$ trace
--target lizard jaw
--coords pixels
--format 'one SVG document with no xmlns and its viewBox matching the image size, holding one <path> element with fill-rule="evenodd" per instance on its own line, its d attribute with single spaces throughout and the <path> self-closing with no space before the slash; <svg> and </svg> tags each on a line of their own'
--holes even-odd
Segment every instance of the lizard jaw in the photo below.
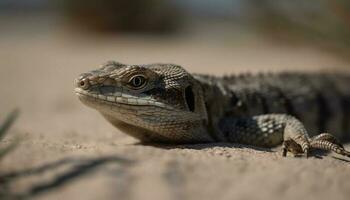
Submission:
<svg viewBox="0 0 350 200">
<path fill-rule="evenodd" d="M 89 91 L 79 88 L 75 88 L 75 92 L 79 99 L 83 101 L 86 99 L 103 103 L 103 102 L 108 103 L 121 104 L 139 106 L 153 106 L 157 107 L 171 110 L 175 110 L 174 108 L 161 102 L 148 98 L 148 99 L 138 97 L 126 94 L 120 93 L 120 95 L 106 95 L 94 93 L 90 93 Z"/>
<path fill-rule="evenodd" d="M 193 120 L 199 118 L 198 114 L 178 110 L 178 109 L 168 106 L 163 106 L 160 102 L 150 101 L 146 104 L 134 103 L 134 100 L 130 101 L 131 98 L 125 97 L 120 101 L 117 100 L 109 101 L 109 96 L 91 93 L 87 90 L 84 90 L 76 87 L 75 92 L 82 103 L 98 111 L 110 122 L 115 126 L 124 132 L 143 141 L 150 141 L 169 142 L 174 141 L 178 142 L 185 141 L 190 141 L 191 134 L 185 130 Z M 172 122 L 174 118 L 178 119 L 176 123 Z"/>
</svg>

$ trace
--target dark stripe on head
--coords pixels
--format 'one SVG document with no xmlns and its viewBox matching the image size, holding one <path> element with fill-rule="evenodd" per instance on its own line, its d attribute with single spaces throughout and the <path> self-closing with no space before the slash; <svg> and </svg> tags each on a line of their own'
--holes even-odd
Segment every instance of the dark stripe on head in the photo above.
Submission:
<svg viewBox="0 0 350 200">
<path fill-rule="evenodd" d="M 331 114 L 330 108 L 326 99 L 323 95 L 323 94 L 321 90 L 323 88 L 324 84 L 322 84 L 323 79 L 324 78 L 318 75 L 317 75 L 315 76 L 311 76 L 307 78 L 305 76 L 303 80 L 304 81 L 306 85 L 307 83 L 311 89 L 315 92 L 315 95 L 317 103 L 318 111 L 317 118 L 317 122 L 318 133 L 322 133 L 327 131 L 327 124 L 329 121 Z"/>
<path fill-rule="evenodd" d="M 269 105 L 267 103 L 266 97 L 262 94 L 258 92 L 256 94 L 259 99 L 261 103 L 263 114 L 268 114 L 270 111 Z"/>
<path fill-rule="evenodd" d="M 335 98 L 339 98 L 340 104 L 342 110 L 341 112 L 343 113 L 335 113 L 336 114 L 341 114 L 342 117 L 341 122 L 341 132 L 343 138 L 344 135 L 344 133 L 346 133 L 348 128 L 347 119 L 350 116 L 347 116 L 348 114 L 346 110 L 346 102 L 344 99 L 344 95 L 342 94 L 341 93 L 336 85 L 332 79 L 333 77 L 326 76 L 322 76 L 323 80 L 327 86 L 327 90 L 329 90 L 333 91 Z M 333 114 L 330 110 L 329 117 L 328 115 L 329 119 L 330 119 L 334 113 L 333 111 Z M 327 102 L 330 103 L 335 103 L 333 102 Z M 339 139 L 343 139 L 341 138 L 339 138 Z"/>
<path fill-rule="evenodd" d="M 317 91 L 317 95 L 316 96 L 317 98 L 318 112 L 319 110 L 317 123 L 318 127 L 318 132 L 321 133 L 325 132 L 327 127 L 327 123 L 329 122 L 329 119 L 331 115 L 330 109 L 328 105 L 326 100 L 320 91 Z M 314 88 L 315 90 L 317 89 L 315 88 Z"/>
<path fill-rule="evenodd" d="M 284 105 L 284 107 L 288 115 L 294 116 L 294 117 L 299 119 L 299 117 L 297 113 L 296 114 L 295 109 L 293 105 L 291 100 L 284 94 L 283 90 L 282 90 L 279 88 L 278 87 L 274 87 L 274 88 L 278 93 L 278 94 L 282 101 Z"/>
<path fill-rule="evenodd" d="M 341 99 L 341 103 L 343 115 L 342 124 L 342 130 L 344 141 L 349 142 L 350 140 L 350 96 L 343 96 Z"/>
</svg>

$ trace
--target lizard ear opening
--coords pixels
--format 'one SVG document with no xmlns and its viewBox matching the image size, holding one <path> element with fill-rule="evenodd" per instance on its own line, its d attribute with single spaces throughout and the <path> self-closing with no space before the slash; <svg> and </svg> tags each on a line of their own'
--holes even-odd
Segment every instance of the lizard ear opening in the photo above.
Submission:
<svg viewBox="0 0 350 200">
<path fill-rule="evenodd" d="M 186 87 L 185 92 L 185 98 L 188 108 L 191 112 L 194 112 L 195 108 L 195 100 L 193 91 L 191 86 L 187 86 L 189 87 Z"/>
</svg>

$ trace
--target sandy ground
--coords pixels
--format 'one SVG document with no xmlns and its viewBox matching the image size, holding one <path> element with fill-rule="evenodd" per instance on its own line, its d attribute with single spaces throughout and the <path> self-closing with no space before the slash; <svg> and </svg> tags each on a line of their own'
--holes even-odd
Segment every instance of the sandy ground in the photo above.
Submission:
<svg viewBox="0 0 350 200">
<path fill-rule="evenodd" d="M 73 79 L 80 73 L 94 68 L 105 61 L 112 59 L 127 63 L 171 62 L 183 65 L 191 72 L 209 73 L 219 75 L 244 71 L 317 70 L 343 70 L 348 63 L 330 55 L 323 51 L 302 47 L 291 47 L 275 44 L 263 39 L 257 39 L 251 35 L 243 35 L 238 29 L 227 32 L 214 31 L 196 31 L 192 34 L 185 33 L 178 37 L 164 37 L 119 35 L 104 37 L 82 34 L 78 32 L 66 31 L 55 22 L 41 22 L 40 27 L 35 20 L 30 20 L 14 25 L 6 19 L 2 19 L 0 37 L 0 120 L 4 119 L 6 113 L 18 106 L 21 110 L 21 116 L 11 130 L 10 136 L 0 143 L 0 147 L 6 145 L 16 136 L 21 137 L 21 144 L 0 163 L 1 171 L 0 189 L 20 197 L 30 197 L 38 199 L 232 199 L 350 199 L 350 160 L 332 154 L 323 157 L 303 158 L 282 158 L 277 148 L 271 151 L 230 144 L 204 144 L 181 146 L 145 146 L 115 129 L 96 112 L 84 106 L 78 101 L 73 92 Z"/>
</svg>

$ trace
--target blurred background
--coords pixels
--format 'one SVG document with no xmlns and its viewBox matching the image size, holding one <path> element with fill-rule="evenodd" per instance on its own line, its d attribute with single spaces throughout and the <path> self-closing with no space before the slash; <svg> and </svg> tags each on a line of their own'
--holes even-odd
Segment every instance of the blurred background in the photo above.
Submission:
<svg viewBox="0 0 350 200">
<path fill-rule="evenodd" d="M 29 102 L 17 97 L 14 87 L 19 85 L 18 79 L 27 83 L 19 86 L 28 88 L 22 91 L 32 97 L 31 103 L 38 102 L 35 98 L 43 93 L 38 89 L 49 82 L 55 92 L 72 96 L 73 80 L 78 74 L 94 68 L 110 59 L 129 64 L 134 64 L 159 62 L 180 64 L 191 72 L 207 73 L 217 75 L 229 74 L 239 72 L 298 70 L 308 71 L 348 69 L 350 58 L 350 3 L 345 0 L 292 1 L 284 0 L 275 1 L 271 0 L 137 0 L 130 1 L 114 0 L 0 0 L 0 88 L 3 95 L 9 97 L 2 104 L 20 104 Z M 47 96 L 56 100 L 56 93 Z"/>
<path fill-rule="evenodd" d="M 220 75 L 244 72 L 295 71 L 348 71 L 350 67 L 350 2 L 346 0 L 214 0 L 8 0 L 0 0 L 0 122 L 4 121 L 6 114 L 16 107 L 20 109 L 20 117 L 9 132 L 9 136 L 0 141 L 0 147 L 10 143 L 13 136 L 20 136 L 19 146 L 1 161 L 0 172 L 14 172 L 29 168 L 29 175 L 24 172 L 8 182 L 0 182 L 0 200 L 4 187 L 12 193 L 32 196 L 44 194 L 43 199 L 109 199 L 124 196 L 138 196 L 144 199 L 166 199 L 161 194 L 172 196 L 176 199 L 190 199 L 199 195 L 196 199 L 230 199 L 244 197 L 240 199 L 286 199 L 297 199 L 301 197 L 319 199 L 342 197 L 337 199 L 349 199 L 349 175 L 345 163 L 335 162 L 332 158 L 309 160 L 279 160 L 269 152 L 259 153 L 251 149 L 208 147 L 202 151 L 187 149 L 176 149 L 170 150 L 140 145 L 134 145 L 136 141 L 115 129 L 94 111 L 80 104 L 73 91 L 73 80 L 81 73 L 95 68 L 108 60 L 114 60 L 128 64 L 141 64 L 158 62 L 179 64 L 191 72 Z M 106 155 L 118 155 L 122 158 L 138 162 L 133 166 L 116 165 L 101 167 L 97 174 L 86 171 L 76 176 L 65 165 L 65 159 L 72 156 L 101 157 Z M 63 159 L 63 168 L 49 162 L 58 163 L 58 159 Z M 86 163 L 80 160 L 72 162 L 73 170 L 76 163 Z"/>
<path fill-rule="evenodd" d="M 249 70 L 259 68 L 272 70 L 281 68 L 302 69 L 316 67 L 333 67 L 343 65 L 349 61 L 350 35 L 350 3 L 345 0 L 292 1 L 284 0 L 277 1 L 269 0 L 137 0 L 130 1 L 108 0 L 0 0 L 0 36 L 1 58 L 16 57 L 17 62 L 22 59 L 18 57 L 26 47 L 32 50 L 29 54 L 41 54 L 48 50 L 51 56 L 55 56 L 57 60 L 61 57 L 79 58 L 85 64 L 95 65 L 108 59 L 118 59 L 124 62 L 134 63 L 145 62 L 174 62 L 199 71 L 206 68 L 212 73 L 230 73 L 238 67 Z M 219 65 L 229 65 L 222 68 L 221 72 L 209 68 Z M 30 61 L 33 57 L 29 55 L 25 62 L 30 65 Z M 69 63 L 65 63 L 60 67 L 72 67 Z"/>
<path fill-rule="evenodd" d="M 69 97 L 59 104 L 69 105 L 73 98 L 73 80 L 78 74 L 92 69 L 109 60 L 115 60 L 128 64 L 141 64 L 157 62 L 180 64 L 191 72 L 219 75 L 243 72 L 297 70 L 308 71 L 331 70 L 347 70 L 350 62 L 350 2 L 345 0 L 290 1 L 286 0 L 144 0 L 123 1 L 119 0 L 0 0 L 0 92 L 7 97 L 2 103 L 5 107 L 40 102 L 40 95 L 47 95 L 48 99 L 42 98 L 44 102 L 58 101 L 57 95 Z M 23 88 L 22 92 L 26 98 L 18 98 L 17 87 Z M 47 92 L 43 93 L 43 85 L 50 85 Z M 37 110 L 34 105 L 27 109 Z"/>
</svg>

